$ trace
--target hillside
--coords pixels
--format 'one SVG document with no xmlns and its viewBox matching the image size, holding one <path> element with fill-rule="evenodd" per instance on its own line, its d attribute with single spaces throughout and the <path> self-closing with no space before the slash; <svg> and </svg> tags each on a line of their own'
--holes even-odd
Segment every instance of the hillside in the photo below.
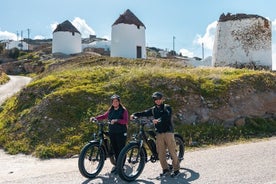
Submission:
<svg viewBox="0 0 276 184">
<path fill-rule="evenodd" d="M 37 75 L 31 83 L 18 94 L 8 100 L 2 105 L 0 115 L 0 145 L 11 153 L 21 152 L 46 158 L 51 157 L 67 157 L 79 153 L 80 149 L 90 138 L 95 127 L 88 122 L 89 117 L 102 113 L 109 107 L 110 103 L 109 97 L 114 93 L 120 94 L 123 103 L 128 109 L 130 113 L 144 109 L 153 105 L 150 95 L 155 91 L 161 91 L 166 95 L 166 100 L 173 108 L 176 129 L 188 140 L 193 139 L 201 144 L 224 141 L 230 141 L 244 136 L 244 130 L 247 137 L 255 133 L 248 129 L 239 128 L 242 124 L 262 128 L 262 132 L 267 133 L 266 137 L 275 134 L 276 130 L 276 74 L 272 72 L 244 69 L 222 68 L 188 68 L 176 60 L 135 60 L 87 55 L 78 55 L 66 59 L 44 60 L 44 71 Z M 213 136 L 213 128 L 220 131 L 220 138 Z M 212 128 L 204 126 L 212 124 Z M 234 127 L 234 129 L 227 129 L 227 127 Z M 231 132 L 235 134 L 229 136 Z"/>
<path fill-rule="evenodd" d="M 6 75 L 7 74 L 1 71 L 3 70 L 0 70 L 0 85 L 5 83 L 10 80 L 8 79 L 10 78 Z"/>
</svg>

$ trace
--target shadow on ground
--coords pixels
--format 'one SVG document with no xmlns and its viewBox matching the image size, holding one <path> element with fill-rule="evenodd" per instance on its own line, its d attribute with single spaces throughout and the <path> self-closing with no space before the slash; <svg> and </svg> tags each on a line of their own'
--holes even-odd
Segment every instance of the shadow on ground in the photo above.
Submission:
<svg viewBox="0 0 276 184">
<path fill-rule="evenodd" d="M 170 183 L 179 184 L 190 184 L 191 182 L 196 180 L 199 179 L 200 175 L 200 174 L 190 169 L 186 168 L 181 168 L 180 170 L 180 174 L 176 177 L 175 178 L 167 177 L 162 177 L 158 176 L 154 178 L 140 179 L 139 178 L 132 182 L 128 182 L 124 181 L 117 175 L 111 174 L 109 173 L 103 176 L 97 176 L 96 178 L 92 179 L 88 179 L 82 182 L 82 184 L 99 183 L 111 183 L 109 184 L 116 183 L 123 183 L 142 184 L 153 184 L 157 183 L 166 184 Z"/>
</svg>

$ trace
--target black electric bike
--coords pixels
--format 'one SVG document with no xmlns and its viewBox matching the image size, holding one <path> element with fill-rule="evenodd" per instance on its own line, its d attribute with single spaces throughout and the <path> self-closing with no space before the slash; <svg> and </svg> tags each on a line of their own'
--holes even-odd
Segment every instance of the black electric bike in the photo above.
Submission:
<svg viewBox="0 0 276 184">
<path fill-rule="evenodd" d="M 93 118 L 92 122 L 97 124 L 97 128 L 98 132 L 93 134 L 93 140 L 92 140 L 83 147 L 80 153 L 78 161 L 78 167 L 80 172 L 84 177 L 89 178 L 93 178 L 97 176 L 101 171 L 104 165 L 105 159 L 109 158 L 111 163 L 115 166 L 115 155 L 113 151 L 112 147 L 110 143 L 109 132 L 103 128 L 111 122 L 99 121 Z"/>
<path fill-rule="evenodd" d="M 156 149 L 156 144 L 155 142 L 156 138 L 156 134 L 154 129 L 153 131 L 153 124 L 149 119 L 139 118 L 135 117 L 133 122 L 137 124 L 138 128 L 137 133 L 133 134 L 132 139 L 122 150 L 119 155 L 117 162 L 117 170 L 120 177 L 122 179 L 129 182 L 134 180 L 139 177 L 143 170 L 146 163 L 151 160 L 152 164 L 158 160 L 158 155 Z M 184 158 L 185 144 L 183 138 L 180 134 L 176 133 L 174 135 L 177 147 L 176 148 L 178 158 L 179 158 L 180 163 Z M 152 129 L 149 130 L 145 130 L 145 125 L 150 125 L 148 124 L 152 124 Z M 171 159 L 169 152 L 167 150 L 167 159 Z M 150 154 L 150 156 L 147 155 Z M 147 150 L 148 147 L 148 152 Z"/>
</svg>

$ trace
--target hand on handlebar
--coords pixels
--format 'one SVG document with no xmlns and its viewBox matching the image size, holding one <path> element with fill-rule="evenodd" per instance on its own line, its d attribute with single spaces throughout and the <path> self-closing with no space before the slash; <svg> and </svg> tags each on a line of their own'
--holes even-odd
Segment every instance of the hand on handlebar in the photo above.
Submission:
<svg viewBox="0 0 276 184">
<path fill-rule="evenodd" d="M 111 123 L 112 125 L 116 123 L 117 121 L 118 123 L 118 119 L 113 119 L 110 121 L 110 125 Z"/>
<path fill-rule="evenodd" d="M 133 114 L 131 115 L 130 116 L 130 120 L 133 120 L 138 118 L 139 117 L 133 115 Z"/>
<path fill-rule="evenodd" d="M 98 120 L 94 117 L 91 117 L 90 120 L 90 122 L 94 122 Z"/>
<path fill-rule="evenodd" d="M 159 119 L 154 119 L 151 121 L 155 124 L 159 123 L 160 121 L 161 123 L 161 118 L 157 118 Z"/>
</svg>

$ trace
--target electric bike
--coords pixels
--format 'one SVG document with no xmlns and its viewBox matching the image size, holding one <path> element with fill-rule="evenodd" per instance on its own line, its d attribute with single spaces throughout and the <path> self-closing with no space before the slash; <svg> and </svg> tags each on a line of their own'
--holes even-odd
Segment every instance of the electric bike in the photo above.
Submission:
<svg viewBox="0 0 276 184">
<path fill-rule="evenodd" d="M 112 164 L 115 165 L 115 155 L 110 142 L 109 133 L 107 130 L 106 132 L 104 127 L 110 123 L 111 122 L 99 121 L 97 119 L 93 119 L 92 122 L 97 124 L 97 128 L 98 132 L 93 134 L 93 140 L 92 140 L 83 147 L 80 153 L 78 161 L 78 167 L 80 172 L 84 177 L 89 178 L 93 178 L 97 176 L 101 171 L 104 165 L 105 159 L 109 158 Z"/>
<path fill-rule="evenodd" d="M 129 182 L 134 180 L 139 177 L 143 170 L 146 163 L 151 160 L 152 164 L 158 160 L 158 154 L 156 150 L 156 131 L 151 129 L 147 131 L 145 129 L 145 125 L 154 124 L 147 119 L 139 118 L 135 117 L 133 121 L 138 127 L 137 132 L 133 134 L 132 139 L 122 150 L 119 155 L 117 162 L 117 170 L 120 177 L 122 179 Z M 176 133 L 175 132 L 174 136 L 176 143 L 176 147 L 177 155 L 179 159 L 180 163 L 184 158 L 185 144 L 183 138 L 180 134 Z M 167 150 L 167 159 L 171 159 L 169 152 Z"/>
</svg>

